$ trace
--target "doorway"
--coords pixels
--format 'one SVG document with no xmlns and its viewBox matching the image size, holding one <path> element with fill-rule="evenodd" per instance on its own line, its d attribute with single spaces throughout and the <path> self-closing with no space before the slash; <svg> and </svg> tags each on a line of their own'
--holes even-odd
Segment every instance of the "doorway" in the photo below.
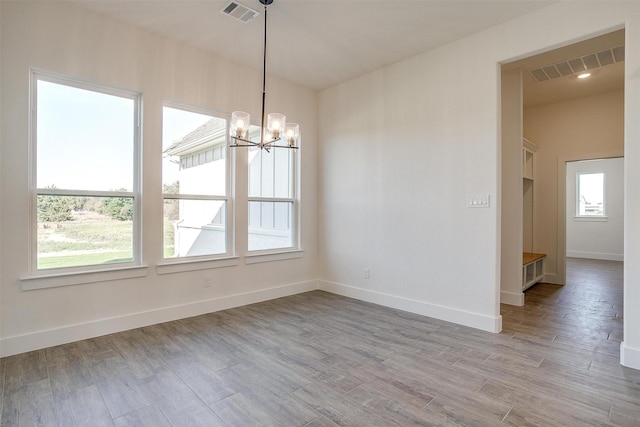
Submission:
<svg viewBox="0 0 640 427">
<path fill-rule="evenodd" d="M 565 218 L 566 226 L 566 258 L 574 258 L 613 261 L 624 261 L 624 159 L 620 157 L 583 160 L 566 162 L 566 214 Z"/>
<path fill-rule="evenodd" d="M 545 254 L 543 282 L 561 285 L 566 284 L 566 165 L 567 161 L 622 156 L 624 149 L 624 29 L 558 49 L 510 63 L 502 65 L 502 239 L 501 302 L 513 305 L 525 305 L 525 297 L 522 288 L 522 267 L 520 256 L 526 239 L 533 252 Z M 526 138 L 538 147 L 534 157 L 532 182 L 527 191 L 533 194 L 531 205 L 524 212 L 522 161 L 522 138 Z M 598 60 L 598 66 L 588 70 L 588 59 L 608 50 L 615 59 L 614 49 L 620 60 L 609 63 Z M 566 64 L 577 64 L 576 59 L 592 74 L 588 79 L 577 79 L 578 66 L 567 69 Z"/>
</svg>

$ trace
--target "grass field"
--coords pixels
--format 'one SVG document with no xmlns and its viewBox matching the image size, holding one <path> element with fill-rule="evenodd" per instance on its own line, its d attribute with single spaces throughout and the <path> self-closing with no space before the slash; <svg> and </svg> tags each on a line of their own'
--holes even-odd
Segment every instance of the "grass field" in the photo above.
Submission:
<svg viewBox="0 0 640 427">
<path fill-rule="evenodd" d="M 131 261 L 133 254 L 133 228 L 132 221 L 121 221 L 93 212 L 85 211 L 81 212 L 73 212 L 73 220 L 54 223 L 38 223 L 38 269 L 92 265 Z"/>
</svg>

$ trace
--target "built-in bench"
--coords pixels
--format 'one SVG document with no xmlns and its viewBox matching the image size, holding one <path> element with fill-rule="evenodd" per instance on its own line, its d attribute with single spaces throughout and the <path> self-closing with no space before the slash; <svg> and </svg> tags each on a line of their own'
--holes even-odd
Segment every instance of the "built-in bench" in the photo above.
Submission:
<svg viewBox="0 0 640 427">
<path fill-rule="evenodd" d="M 531 253 L 523 252 L 523 259 L 522 282 L 522 290 L 524 291 L 534 284 L 542 280 L 544 275 L 543 273 L 544 261 L 546 254 L 538 253 Z"/>
</svg>

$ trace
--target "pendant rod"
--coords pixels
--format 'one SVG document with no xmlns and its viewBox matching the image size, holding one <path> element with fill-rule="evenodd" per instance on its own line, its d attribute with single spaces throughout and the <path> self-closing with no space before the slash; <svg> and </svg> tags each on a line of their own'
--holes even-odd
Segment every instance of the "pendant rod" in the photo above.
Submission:
<svg viewBox="0 0 640 427">
<path fill-rule="evenodd" d="M 267 38 L 267 2 L 264 5 L 264 33 L 263 56 L 263 75 L 262 98 L 262 112 L 261 116 L 260 141 L 262 147 L 265 141 L 264 142 L 265 115 L 266 93 L 266 60 Z"/>
</svg>

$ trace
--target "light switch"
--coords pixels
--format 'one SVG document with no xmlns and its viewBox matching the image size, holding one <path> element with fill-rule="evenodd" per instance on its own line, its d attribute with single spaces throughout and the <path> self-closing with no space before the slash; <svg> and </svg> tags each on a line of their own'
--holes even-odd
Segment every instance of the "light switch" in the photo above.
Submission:
<svg viewBox="0 0 640 427">
<path fill-rule="evenodd" d="M 488 208 L 490 205 L 490 196 L 487 194 L 478 194 L 476 195 L 471 195 L 467 196 L 467 208 Z"/>
</svg>

